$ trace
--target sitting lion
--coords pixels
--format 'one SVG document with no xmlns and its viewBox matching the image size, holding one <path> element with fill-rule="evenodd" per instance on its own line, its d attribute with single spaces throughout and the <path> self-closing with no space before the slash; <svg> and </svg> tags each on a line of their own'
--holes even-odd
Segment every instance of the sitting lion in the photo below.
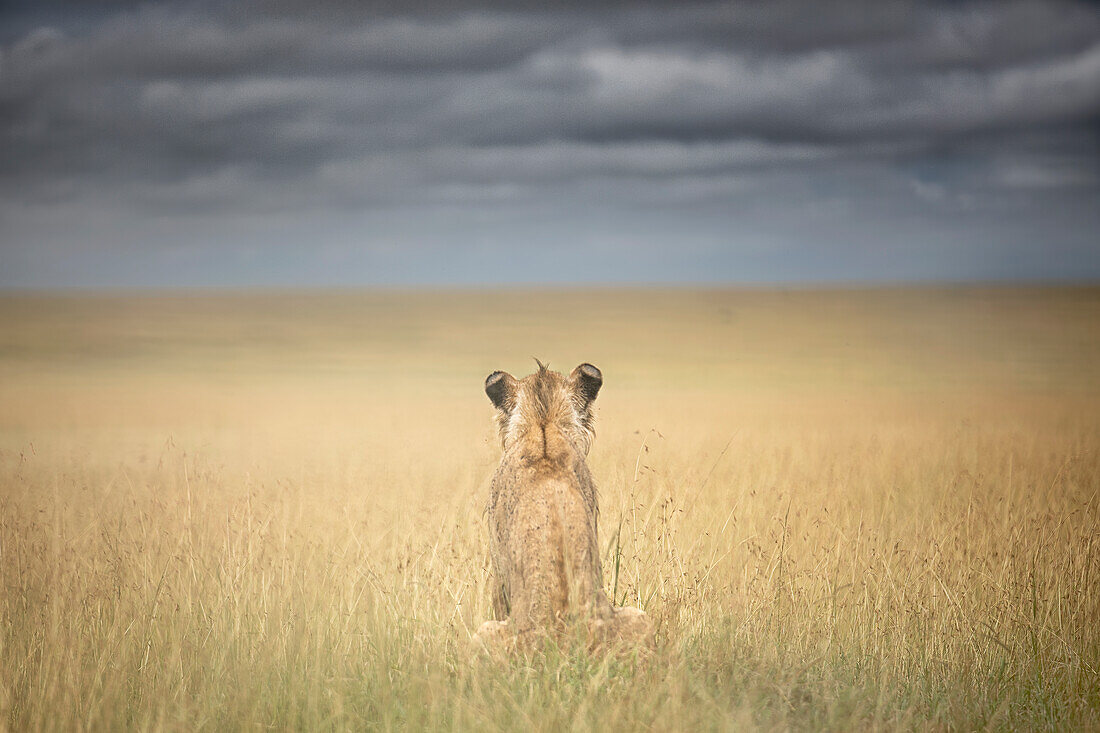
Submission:
<svg viewBox="0 0 1100 733">
<path fill-rule="evenodd" d="M 496 620 L 484 623 L 473 639 L 475 649 L 489 649 L 531 641 L 548 634 L 559 636 L 568 629 L 581 629 L 591 648 L 614 642 L 652 644 L 652 624 L 644 612 L 635 608 L 614 608 L 604 592 L 597 540 L 597 492 L 585 461 L 593 434 L 591 406 L 603 382 L 600 370 L 589 364 L 581 364 L 566 377 L 538 362 L 538 371 L 519 381 L 503 371 L 493 372 L 486 380 L 485 391 L 496 408 L 504 455 L 492 481 L 488 510 L 494 579 L 492 605 Z"/>
</svg>

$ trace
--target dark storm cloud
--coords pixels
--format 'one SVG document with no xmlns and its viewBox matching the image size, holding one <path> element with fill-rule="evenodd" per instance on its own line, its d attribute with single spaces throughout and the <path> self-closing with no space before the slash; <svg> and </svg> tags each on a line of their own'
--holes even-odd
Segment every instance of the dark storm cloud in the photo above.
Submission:
<svg viewBox="0 0 1100 733">
<path fill-rule="evenodd" d="M 725 251 L 726 277 L 738 280 L 737 259 L 767 261 L 776 280 L 810 237 L 841 253 L 889 228 L 898 232 L 894 249 L 937 238 L 956 244 L 906 254 L 946 277 L 958 258 L 978 262 L 991 251 L 975 239 L 1008 241 L 1030 228 L 1064 248 L 1068 267 L 1100 275 L 1100 261 L 1081 233 L 1099 222 L 1093 206 L 1100 190 L 1100 13 L 1096 5 L 1071 2 L 950 3 L 876 2 L 821 5 L 804 0 L 763 3 L 641 4 L 377 4 L 249 0 L 243 3 L 18 3 L 5 5 L 0 63 L 0 225 L 9 228 L 0 255 L 12 263 L 0 283 L 60 279 L 35 273 L 36 251 L 44 258 L 181 249 L 215 268 L 220 251 L 258 247 L 284 259 L 296 236 L 280 216 L 311 224 L 311 241 L 347 251 L 360 264 L 408 246 L 409 273 L 446 250 L 477 252 L 537 227 L 550 245 L 568 239 L 605 245 L 610 269 L 617 253 L 679 239 L 693 243 L 700 272 L 710 277 Z"/>
</svg>

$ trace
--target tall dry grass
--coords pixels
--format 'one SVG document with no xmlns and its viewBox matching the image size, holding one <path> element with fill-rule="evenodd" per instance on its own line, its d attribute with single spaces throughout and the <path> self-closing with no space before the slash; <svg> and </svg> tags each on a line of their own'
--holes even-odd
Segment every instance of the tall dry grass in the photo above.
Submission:
<svg viewBox="0 0 1100 733">
<path fill-rule="evenodd" d="M 1100 728 L 1100 507 L 1100 290 L 1086 289 L 887 290 L 854 292 L 654 291 L 118 297 L 6 297 L 0 308 L 0 729 L 653 729 Z M 619 601 L 643 606 L 659 624 L 659 650 L 648 664 L 589 656 L 572 649 L 502 665 L 469 663 L 465 638 L 489 613 L 484 500 L 498 451 L 481 380 L 494 368 L 525 372 L 535 355 L 562 369 L 590 360 L 606 375 L 590 466 L 600 486 L 605 579 Z"/>
</svg>

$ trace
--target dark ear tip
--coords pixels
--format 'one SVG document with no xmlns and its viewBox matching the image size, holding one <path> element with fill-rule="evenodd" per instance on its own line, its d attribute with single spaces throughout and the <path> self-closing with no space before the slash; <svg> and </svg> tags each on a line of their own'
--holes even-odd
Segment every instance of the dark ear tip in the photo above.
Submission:
<svg viewBox="0 0 1100 733">
<path fill-rule="evenodd" d="M 505 409 L 509 403 L 511 398 L 511 394 L 514 388 L 514 383 L 511 377 L 506 372 L 500 371 L 495 371 L 486 378 L 485 387 L 485 392 L 495 406 L 499 409 Z"/>
<path fill-rule="evenodd" d="M 602 381 L 602 372 L 596 367 L 589 363 L 583 363 L 577 367 L 578 371 L 587 378 L 593 380 L 598 380 Z"/>
<path fill-rule="evenodd" d="M 571 377 L 576 385 L 579 393 L 584 398 L 585 402 L 590 402 L 595 399 L 602 385 L 602 374 L 598 368 L 589 363 L 582 363 L 573 370 Z"/>
</svg>

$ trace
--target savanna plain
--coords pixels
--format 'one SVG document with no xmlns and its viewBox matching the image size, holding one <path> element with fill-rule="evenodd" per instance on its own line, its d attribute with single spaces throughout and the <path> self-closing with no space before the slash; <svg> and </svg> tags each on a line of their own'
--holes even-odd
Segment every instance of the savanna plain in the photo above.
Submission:
<svg viewBox="0 0 1100 733">
<path fill-rule="evenodd" d="M 1100 287 L 949 287 L 845 290 L 588 290 L 0 296 L 0 730 L 436 729 L 471 730 L 1100 729 Z M 618 603 L 643 607 L 657 623 L 657 648 L 650 656 L 592 655 L 570 645 L 497 663 L 468 657 L 468 636 L 491 615 L 485 501 L 500 450 L 482 380 L 496 368 L 521 376 L 534 370 L 533 356 L 564 372 L 587 360 L 604 371 L 590 466 L 600 490 L 604 584 Z"/>
</svg>

